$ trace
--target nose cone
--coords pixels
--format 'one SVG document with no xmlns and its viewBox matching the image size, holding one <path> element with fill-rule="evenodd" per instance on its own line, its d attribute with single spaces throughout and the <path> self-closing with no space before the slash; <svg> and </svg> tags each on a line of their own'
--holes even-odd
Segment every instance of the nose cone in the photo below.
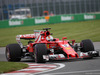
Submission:
<svg viewBox="0 0 100 75">
<path fill-rule="evenodd" d="M 69 54 L 68 56 L 69 60 L 71 58 L 78 58 L 79 57 L 77 53 L 75 54 Z"/>
</svg>

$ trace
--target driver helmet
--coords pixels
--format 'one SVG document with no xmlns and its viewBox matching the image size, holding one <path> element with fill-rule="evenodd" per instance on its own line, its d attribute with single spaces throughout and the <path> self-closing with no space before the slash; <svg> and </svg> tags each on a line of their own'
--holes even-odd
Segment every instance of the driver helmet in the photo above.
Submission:
<svg viewBox="0 0 100 75">
<path fill-rule="evenodd" d="M 53 40 L 53 37 L 50 35 L 45 38 L 48 40 Z"/>
</svg>

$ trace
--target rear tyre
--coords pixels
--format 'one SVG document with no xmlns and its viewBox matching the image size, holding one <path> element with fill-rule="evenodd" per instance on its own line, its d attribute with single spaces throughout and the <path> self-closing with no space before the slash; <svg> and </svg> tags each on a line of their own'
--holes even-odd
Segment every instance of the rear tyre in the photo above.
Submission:
<svg viewBox="0 0 100 75">
<path fill-rule="evenodd" d="M 94 46 L 91 40 L 87 39 L 88 40 L 82 40 L 80 44 L 81 49 L 80 50 L 81 52 L 85 52 L 94 51 Z"/>
<path fill-rule="evenodd" d="M 35 62 L 38 63 L 44 63 L 47 62 L 43 59 L 43 55 L 47 55 L 47 48 L 45 44 L 36 44 L 35 46 L 35 50 L 34 54 Z"/>
<path fill-rule="evenodd" d="M 20 61 L 21 59 L 21 46 L 20 48 L 19 44 L 10 44 L 6 46 L 6 52 L 5 50 L 6 59 L 9 61 Z"/>
</svg>

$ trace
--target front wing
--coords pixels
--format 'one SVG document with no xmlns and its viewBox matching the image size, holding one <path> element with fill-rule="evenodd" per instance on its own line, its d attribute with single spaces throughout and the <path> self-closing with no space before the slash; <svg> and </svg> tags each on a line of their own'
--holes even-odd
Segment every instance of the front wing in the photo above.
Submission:
<svg viewBox="0 0 100 75">
<path fill-rule="evenodd" d="M 72 57 L 68 58 L 63 55 L 64 54 L 59 54 L 47 55 L 43 55 L 43 59 L 45 59 L 47 61 L 52 60 L 56 60 L 67 59 L 71 59 L 84 58 L 89 58 L 98 57 L 99 55 L 99 51 L 90 51 L 88 52 L 80 52 L 78 53 L 79 57 Z"/>
</svg>

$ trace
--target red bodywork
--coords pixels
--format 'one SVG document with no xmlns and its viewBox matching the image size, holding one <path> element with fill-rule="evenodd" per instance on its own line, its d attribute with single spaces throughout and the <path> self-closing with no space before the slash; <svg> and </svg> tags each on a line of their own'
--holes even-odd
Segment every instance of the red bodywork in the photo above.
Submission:
<svg viewBox="0 0 100 75">
<path fill-rule="evenodd" d="M 57 38 L 53 38 L 52 40 L 48 40 L 47 37 L 51 36 L 51 34 L 48 30 L 46 31 L 35 31 L 35 33 L 33 34 L 19 35 L 16 37 L 17 42 L 20 43 L 21 43 L 19 39 L 35 39 L 35 42 L 34 43 L 30 43 L 27 45 L 27 49 L 29 53 L 30 52 L 34 53 L 34 47 L 33 47 L 35 44 L 42 43 L 46 44 L 48 50 L 49 49 L 54 49 L 54 51 L 60 50 L 58 51 L 65 53 L 66 58 L 61 58 L 64 59 L 68 59 L 79 58 L 78 54 L 76 52 L 72 47 L 74 45 L 75 41 L 76 40 L 71 40 L 72 44 L 70 46 L 69 42 L 71 41 L 67 40 L 64 40 L 68 38 L 64 37 L 63 36 L 62 40 L 60 40 Z M 49 55 L 53 55 L 53 54 L 51 51 Z M 61 54 L 59 52 L 56 54 Z"/>
</svg>

